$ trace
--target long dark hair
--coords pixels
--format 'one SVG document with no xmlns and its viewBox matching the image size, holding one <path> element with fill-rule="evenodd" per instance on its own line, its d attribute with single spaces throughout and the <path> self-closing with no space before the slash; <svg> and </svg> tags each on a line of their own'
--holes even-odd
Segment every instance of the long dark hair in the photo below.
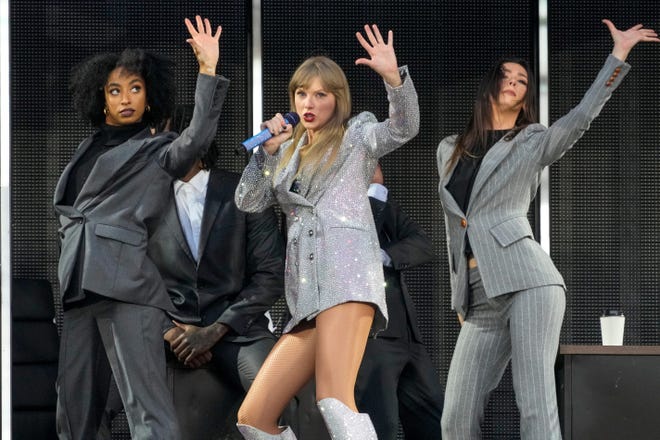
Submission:
<svg viewBox="0 0 660 440">
<path fill-rule="evenodd" d="M 69 86 L 74 108 L 82 117 L 90 121 L 93 126 L 99 126 L 106 120 L 103 111 L 105 104 L 104 86 L 110 73 L 116 68 L 122 68 L 131 73 L 140 75 L 145 82 L 148 103 L 151 111 L 145 112 L 142 120 L 148 124 L 154 126 L 170 116 L 174 106 L 176 90 L 173 69 L 174 63 L 165 57 L 148 52 L 141 49 L 129 48 L 120 53 L 103 53 L 92 56 L 74 67 L 71 72 Z"/>
<path fill-rule="evenodd" d="M 472 115 L 465 130 L 457 138 L 455 148 L 447 165 L 447 173 L 462 156 L 474 156 L 479 152 L 483 152 L 488 143 L 488 131 L 491 127 L 492 115 L 492 101 L 496 101 L 499 96 L 501 81 L 504 76 L 503 65 L 507 63 L 515 63 L 520 65 L 526 70 L 528 79 L 527 90 L 522 108 L 517 118 L 514 128 L 504 139 L 511 140 L 521 130 L 527 126 L 538 121 L 537 105 L 538 95 L 536 81 L 530 65 L 526 60 L 514 57 L 506 57 L 500 59 L 490 67 L 480 82 L 474 104 Z"/>
</svg>

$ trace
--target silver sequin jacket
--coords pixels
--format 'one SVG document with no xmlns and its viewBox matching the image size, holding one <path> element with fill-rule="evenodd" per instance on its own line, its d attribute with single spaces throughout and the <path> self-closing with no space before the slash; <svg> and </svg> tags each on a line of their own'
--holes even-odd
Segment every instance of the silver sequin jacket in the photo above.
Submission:
<svg viewBox="0 0 660 440">
<path fill-rule="evenodd" d="M 379 123 L 373 114 L 364 112 L 350 120 L 336 159 L 327 171 L 314 174 L 307 182 L 302 177 L 299 193 L 290 191 L 300 160 L 298 147 L 305 144 L 306 136 L 295 146 L 291 140 L 283 143 L 276 154 L 271 156 L 260 148 L 254 154 L 244 171 L 234 198 L 239 209 L 250 212 L 259 212 L 277 203 L 286 215 L 288 227 L 285 278 L 285 296 L 292 318 L 282 332 L 288 332 L 304 319 L 312 319 L 322 311 L 338 304 L 353 301 L 373 303 L 378 307 L 373 326 L 374 331 L 383 330 L 388 322 L 380 250 L 367 193 L 378 158 L 396 149 L 414 137 L 419 131 L 419 110 L 416 91 L 405 67 L 400 67 L 403 84 L 394 89 L 385 83 L 389 102 L 389 119 Z M 287 148 L 297 148 L 286 168 L 276 173 L 280 157 Z"/>
</svg>

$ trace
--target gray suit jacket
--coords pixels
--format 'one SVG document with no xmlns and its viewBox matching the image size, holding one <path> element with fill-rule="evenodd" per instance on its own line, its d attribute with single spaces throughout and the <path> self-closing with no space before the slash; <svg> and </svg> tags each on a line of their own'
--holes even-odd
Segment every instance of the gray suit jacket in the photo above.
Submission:
<svg viewBox="0 0 660 440">
<path fill-rule="evenodd" d="M 467 212 L 463 213 L 446 187 L 454 169 L 447 171 L 447 164 L 454 148 L 456 136 L 448 137 L 441 142 L 437 151 L 437 161 L 440 178 L 439 193 L 444 210 L 452 292 L 452 305 L 462 316 L 466 313 L 468 297 L 468 269 L 464 251 L 466 233 L 477 262 L 487 296 L 491 297 L 544 285 L 564 285 L 563 279 L 551 260 L 536 241 L 526 215 L 537 190 L 543 169 L 562 157 L 585 132 L 631 67 L 610 54 L 594 82 L 578 105 L 548 128 L 538 124 L 529 125 L 509 141 L 502 139 L 493 146 L 484 157 L 473 187 Z"/>
<path fill-rule="evenodd" d="M 80 287 L 104 296 L 126 302 L 153 306 L 168 310 L 174 309 L 156 267 L 147 255 L 147 241 L 155 222 L 165 208 L 172 180 L 185 175 L 196 160 L 202 156 L 215 135 L 218 119 L 228 86 L 228 80 L 218 76 L 198 75 L 194 114 L 189 127 L 178 138 L 174 132 L 154 136 L 146 129 L 126 142 L 99 157 L 72 207 L 62 203 L 72 167 L 91 144 L 91 137 L 83 141 L 60 177 L 54 196 L 54 205 L 60 220 L 61 253 L 58 270 L 61 297 L 66 294 L 76 264 L 80 270 Z"/>
</svg>

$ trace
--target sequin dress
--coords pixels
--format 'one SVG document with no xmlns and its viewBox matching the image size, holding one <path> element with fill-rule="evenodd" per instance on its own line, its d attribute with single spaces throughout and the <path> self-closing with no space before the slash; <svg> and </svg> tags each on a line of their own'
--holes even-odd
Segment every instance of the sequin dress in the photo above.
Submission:
<svg viewBox="0 0 660 440">
<path fill-rule="evenodd" d="M 298 148 L 306 143 L 305 135 L 296 146 L 290 141 L 283 144 L 275 155 L 270 155 L 259 148 L 245 169 L 234 197 L 239 209 L 250 212 L 259 212 L 277 203 L 286 215 L 288 227 L 285 278 L 285 296 L 292 318 L 282 332 L 287 333 L 303 320 L 311 320 L 322 311 L 339 304 L 351 301 L 368 302 L 377 306 L 373 327 L 376 332 L 386 327 L 387 315 L 380 248 L 367 195 L 367 191 L 375 170 L 377 159 L 406 143 L 419 132 L 419 110 L 416 91 L 405 67 L 400 67 L 403 84 L 394 88 L 385 84 L 389 102 L 389 119 L 379 123 L 373 114 L 364 112 L 350 120 L 339 151 L 333 164 L 323 172 L 318 172 L 309 178 L 295 179 L 300 159 Z M 276 173 L 281 154 L 289 148 L 296 148 L 286 168 Z"/>
</svg>

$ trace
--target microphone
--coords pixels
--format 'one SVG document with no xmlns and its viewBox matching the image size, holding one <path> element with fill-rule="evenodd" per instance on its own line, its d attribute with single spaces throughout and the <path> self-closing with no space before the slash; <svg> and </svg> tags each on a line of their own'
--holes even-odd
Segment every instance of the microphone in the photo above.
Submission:
<svg viewBox="0 0 660 440">
<path fill-rule="evenodd" d="M 274 135 L 266 128 L 260 132 L 244 141 L 243 140 L 242 144 L 248 152 L 249 151 L 265 142 Z M 284 113 L 283 117 L 286 123 L 291 125 L 295 127 L 299 123 L 300 119 L 298 114 L 294 112 L 289 112 L 285 114 Z"/>
</svg>

